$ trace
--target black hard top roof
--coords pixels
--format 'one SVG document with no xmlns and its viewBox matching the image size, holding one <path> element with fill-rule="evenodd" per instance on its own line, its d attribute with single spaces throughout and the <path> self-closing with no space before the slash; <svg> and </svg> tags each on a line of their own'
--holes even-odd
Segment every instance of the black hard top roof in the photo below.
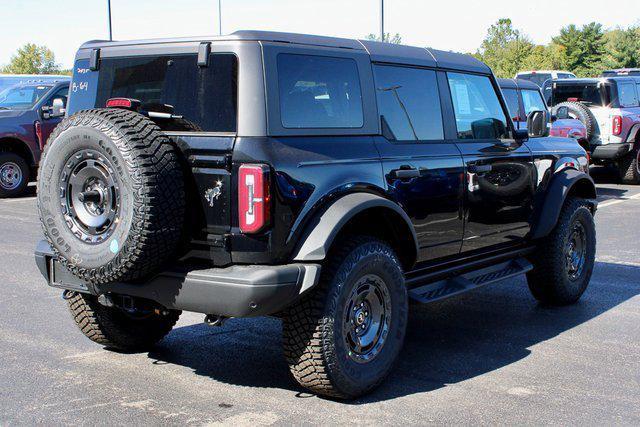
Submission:
<svg viewBox="0 0 640 427">
<path fill-rule="evenodd" d="M 83 44 L 79 49 L 91 49 L 120 46 L 124 46 L 212 41 L 252 41 L 277 42 L 368 51 L 373 61 L 395 63 L 411 65 L 437 67 L 448 69 L 470 71 L 481 73 L 490 73 L 490 69 L 482 62 L 469 55 L 431 49 L 371 41 L 302 34 L 264 31 L 237 31 L 231 34 L 220 36 L 174 38 L 122 41 L 111 42 L 100 40 L 89 41 Z"/>
<path fill-rule="evenodd" d="M 505 79 L 501 78 L 497 80 L 500 88 L 505 89 L 529 89 L 538 90 L 539 86 L 532 82 L 528 80 L 520 79 Z"/>
</svg>

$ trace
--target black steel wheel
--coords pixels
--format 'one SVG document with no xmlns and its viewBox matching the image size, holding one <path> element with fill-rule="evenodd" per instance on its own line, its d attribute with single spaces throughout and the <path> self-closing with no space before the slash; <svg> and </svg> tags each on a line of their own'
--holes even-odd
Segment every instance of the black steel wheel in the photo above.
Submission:
<svg viewBox="0 0 640 427">
<path fill-rule="evenodd" d="M 300 384 L 315 393 L 329 397 L 346 399 L 360 396 L 372 390 L 382 382 L 392 368 L 403 344 L 406 328 L 408 308 L 408 298 L 401 266 L 396 254 L 385 242 L 369 237 L 352 237 L 337 243 L 322 271 L 321 282 L 309 295 L 285 312 L 283 319 L 283 340 L 285 356 L 294 377 Z"/>
<path fill-rule="evenodd" d="M 578 301 L 587 288 L 591 277 L 595 261 L 596 243 L 596 234 L 593 214 L 584 200 L 576 198 L 570 198 L 565 203 L 555 228 L 548 237 L 537 243 L 536 252 L 531 259 L 534 268 L 527 276 L 529 287 L 534 297 L 544 303 L 554 305 L 566 305 Z"/>
<path fill-rule="evenodd" d="M 135 112 L 115 109 L 96 109 L 82 111 L 62 121 L 53 132 L 43 154 L 38 178 L 38 207 L 45 236 L 60 261 L 69 271 L 80 279 L 94 283 L 104 283 L 143 279 L 159 270 L 175 253 L 182 238 L 185 206 L 184 178 L 178 150 L 164 133 L 148 118 Z"/>
</svg>

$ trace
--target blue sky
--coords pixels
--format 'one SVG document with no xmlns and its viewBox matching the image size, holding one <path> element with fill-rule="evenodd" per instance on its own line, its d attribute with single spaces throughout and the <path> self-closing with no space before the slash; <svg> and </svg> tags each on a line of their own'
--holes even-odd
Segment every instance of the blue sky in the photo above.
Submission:
<svg viewBox="0 0 640 427">
<path fill-rule="evenodd" d="M 601 0 L 562 1 L 552 0 L 453 0 L 443 1 L 421 0 L 385 0 L 386 28 L 388 32 L 401 34 L 404 43 L 441 49 L 467 52 L 476 50 L 490 25 L 501 17 L 510 17 L 516 26 L 538 43 L 546 43 L 565 25 L 572 23 L 580 25 L 593 21 L 601 22 L 606 27 L 625 26 L 640 23 L 640 0 L 617 0 L 608 6 Z M 53 50 L 58 62 L 70 68 L 76 48 L 84 41 L 107 38 L 106 11 L 106 0 L 0 0 L 0 64 L 6 64 L 17 48 L 28 42 L 47 45 Z M 222 0 L 223 33 L 228 33 L 240 29 L 260 29 L 360 38 L 379 29 L 379 0 Z M 127 39 L 218 34 L 217 0 L 112 0 L 113 26 L 114 39 Z"/>
</svg>

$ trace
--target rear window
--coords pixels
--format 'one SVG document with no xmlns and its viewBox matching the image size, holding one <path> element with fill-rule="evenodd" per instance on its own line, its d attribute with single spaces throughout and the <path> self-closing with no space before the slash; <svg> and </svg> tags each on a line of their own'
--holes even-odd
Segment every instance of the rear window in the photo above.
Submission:
<svg viewBox="0 0 640 427">
<path fill-rule="evenodd" d="M 379 111 L 384 134 L 392 141 L 443 140 L 444 136 L 442 115 L 436 75 L 436 71 L 392 66 L 378 66 L 374 67 L 377 98 Z"/>
<path fill-rule="evenodd" d="M 575 78 L 577 77 L 573 74 L 563 73 L 558 73 L 558 79 L 566 79 Z"/>
<path fill-rule="evenodd" d="M 196 55 L 184 55 L 118 58 L 103 58 L 101 63 L 96 101 L 96 107 L 104 107 L 109 98 L 121 97 L 141 100 L 143 110 L 174 114 L 183 120 L 190 122 L 188 129 L 212 132 L 235 132 L 237 125 L 237 58 L 231 54 L 212 54 L 208 67 L 198 67 Z"/>
<path fill-rule="evenodd" d="M 627 82 L 623 83 L 618 83 L 618 91 L 619 103 L 621 107 L 638 107 L 638 96 L 636 92 L 636 85 L 632 82 Z"/>
<path fill-rule="evenodd" d="M 602 106 L 608 104 L 607 99 L 608 87 L 599 87 L 598 83 L 594 82 L 595 83 L 579 83 L 563 84 L 557 83 L 553 92 L 553 100 L 554 106 L 561 102 L 572 101 L 577 101 L 597 106 Z"/>
<path fill-rule="evenodd" d="M 544 83 L 546 81 L 553 78 L 551 74 L 544 74 L 546 73 L 540 74 L 536 73 L 534 74 L 524 74 L 518 75 L 518 78 L 521 79 L 528 80 L 536 84 L 541 87 Z"/>
<path fill-rule="evenodd" d="M 362 98 L 357 64 L 353 59 L 307 55 L 287 54 L 279 54 L 277 60 L 279 97 L 281 121 L 284 128 L 361 128 L 364 120 L 362 105 Z"/>
</svg>

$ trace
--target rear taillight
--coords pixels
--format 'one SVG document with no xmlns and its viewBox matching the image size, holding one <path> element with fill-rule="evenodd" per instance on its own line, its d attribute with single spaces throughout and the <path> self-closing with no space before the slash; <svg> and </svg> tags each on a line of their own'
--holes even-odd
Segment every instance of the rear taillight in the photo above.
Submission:
<svg viewBox="0 0 640 427">
<path fill-rule="evenodd" d="M 34 125 L 34 129 L 37 141 L 41 151 L 44 147 L 44 142 L 43 138 L 41 122 L 39 121 L 35 121 Z"/>
<path fill-rule="evenodd" d="M 270 222 L 270 200 L 269 177 L 269 168 L 265 165 L 246 164 L 239 167 L 238 190 L 238 203 L 239 223 L 240 231 L 244 233 L 256 233 L 262 230 Z"/>
<path fill-rule="evenodd" d="M 613 135 L 618 136 L 622 133 L 622 117 L 620 116 L 613 116 L 612 121 L 612 133 Z"/>
</svg>

